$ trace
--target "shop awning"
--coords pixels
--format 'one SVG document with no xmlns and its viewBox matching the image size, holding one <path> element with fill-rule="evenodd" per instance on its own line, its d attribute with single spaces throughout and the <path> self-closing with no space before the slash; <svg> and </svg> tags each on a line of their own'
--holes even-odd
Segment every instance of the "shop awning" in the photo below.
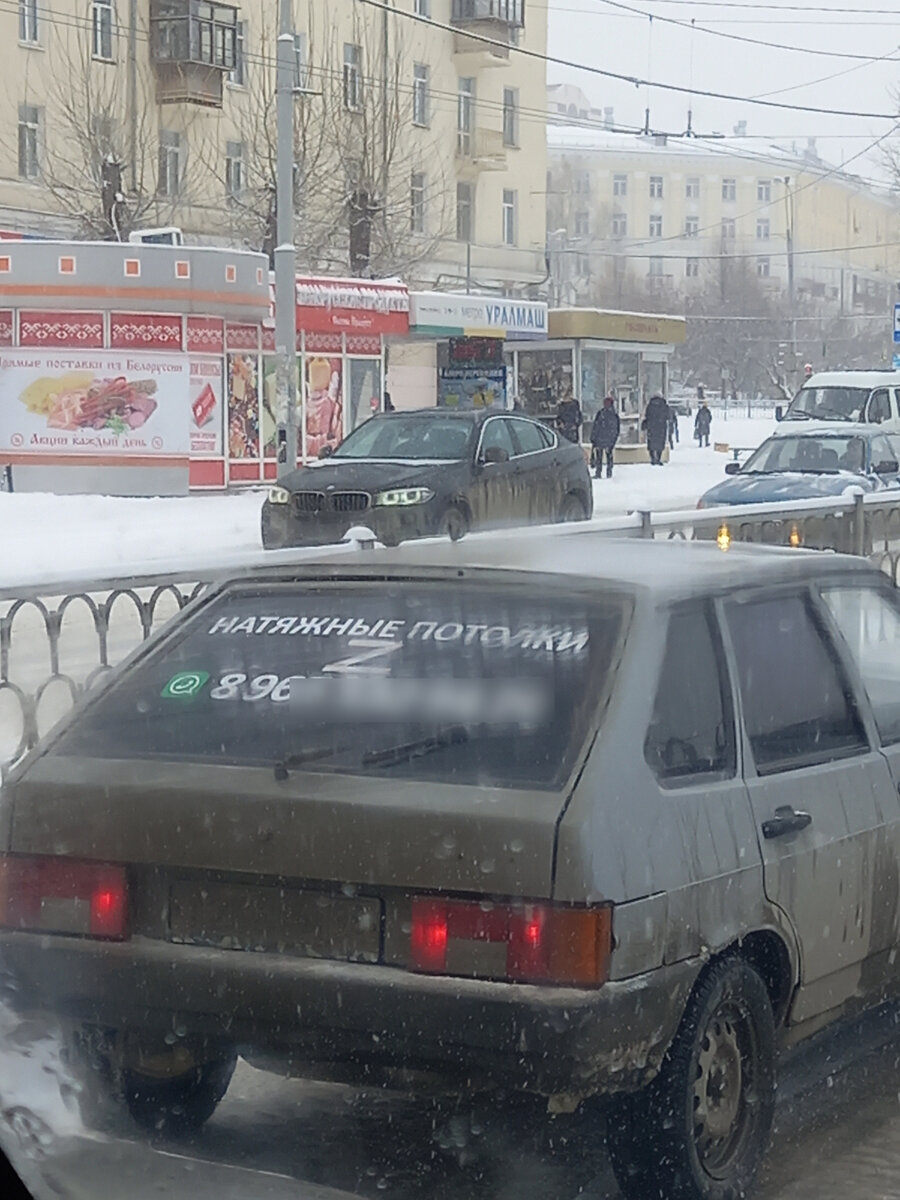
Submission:
<svg viewBox="0 0 900 1200">
<path fill-rule="evenodd" d="M 668 345 L 682 344 L 686 339 L 686 318 L 678 316 L 635 313 L 591 308 L 565 308 L 552 310 L 549 315 L 549 337 L 555 339 L 567 338 L 588 339 Z"/>
</svg>

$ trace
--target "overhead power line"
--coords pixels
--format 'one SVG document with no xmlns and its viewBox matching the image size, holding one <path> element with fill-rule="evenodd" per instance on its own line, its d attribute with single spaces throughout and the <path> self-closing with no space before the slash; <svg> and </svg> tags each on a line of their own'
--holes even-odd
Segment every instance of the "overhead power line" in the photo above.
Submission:
<svg viewBox="0 0 900 1200">
<path fill-rule="evenodd" d="M 514 53 L 540 61 L 627 83 L 637 88 L 649 87 L 694 96 L 700 96 L 775 109 L 845 117 L 896 121 L 900 114 L 849 110 L 786 103 L 700 89 L 658 80 L 649 80 L 612 71 L 537 51 L 521 45 L 514 45 L 467 30 L 466 39 L 503 50 L 504 54 Z M 356 0 L 356 2 L 403 19 L 455 34 L 459 32 L 454 26 L 425 17 L 413 12 L 395 8 L 381 0 Z"/>
</svg>

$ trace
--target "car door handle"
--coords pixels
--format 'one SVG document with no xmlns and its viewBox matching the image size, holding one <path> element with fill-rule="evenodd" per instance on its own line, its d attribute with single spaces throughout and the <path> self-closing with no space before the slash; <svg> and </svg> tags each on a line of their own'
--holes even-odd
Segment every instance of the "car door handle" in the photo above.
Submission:
<svg viewBox="0 0 900 1200">
<path fill-rule="evenodd" d="M 801 831 L 809 826 L 813 822 L 810 814 L 806 812 L 797 812 L 790 806 L 783 806 L 776 809 L 774 817 L 762 822 L 762 830 L 764 838 L 769 840 Z"/>
</svg>

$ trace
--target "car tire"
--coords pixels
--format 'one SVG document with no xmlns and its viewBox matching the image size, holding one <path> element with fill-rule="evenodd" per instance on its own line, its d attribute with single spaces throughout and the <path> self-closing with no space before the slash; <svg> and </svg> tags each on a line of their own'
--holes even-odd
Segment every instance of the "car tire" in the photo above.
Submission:
<svg viewBox="0 0 900 1200">
<path fill-rule="evenodd" d="M 570 493 L 563 499 L 558 518 L 559 523 L 568 523 L 588 520 L 590 515 L 587 511 L 583 499 L 574 493 Z"/>
<path fill-rule="evenodd" d="M 226 1093 L 236 1066 L 237 1056 L 233 1053 L 218 1060 L 193 1067 L 189 1072 L 170 1079 L 151 1078 L 129 1069 L 123 1071 L 123 1097 L 130 1114 L 137 1124 L 154 1134 L 177 1135 L 196 1131 L 210 1118 Z"/>
<path fill-rule="evenodd" d="M 701 978 L 690 998 L 680 1026 L 656 1079 L 644 1091 L 618 1099 L 609 1109 L 606 1142 L 616 1180 L 626 1200 L 739 1200 L 749 1193 L 768 1145 L 775 1105 L 775 1024 L 769 994 L 759 974 L 738 956 L 729 956 L 714 963 Z"/>
<path fill-rule="evenodd" d="M 455 542 L 461 540 L 469 530 L 469 520 L 465 511 L 457 505 L 450 505 L 443 513 L 440 524 L 440 533 Z"/>
</svg>

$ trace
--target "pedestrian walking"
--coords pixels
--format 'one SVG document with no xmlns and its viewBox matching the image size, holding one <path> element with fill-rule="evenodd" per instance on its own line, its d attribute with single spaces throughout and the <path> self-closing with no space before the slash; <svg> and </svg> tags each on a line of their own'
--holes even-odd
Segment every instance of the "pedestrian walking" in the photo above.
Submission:
<svg viewBox="0 0 900 1200">
<path fill-rule="evenodd" d="M 679 440 L 679 434 L 678 419 L 676 411 L 673 405 L 668 404 L 668 424 L 667 429 L 669 450 L 674 450 L 674 446 Z"/>
<path fill-rule="evenodd" d="M 613 472 L 614 450 L 620 431 L 620 421 L 612 395 L 604 399 L 603 405 L 594 418 L 590 436 L 595 458 L 595 477 L 601 478 L 605 459 L 605 473 L 607 478 L 611 478 Z"/>
<path fill-rule="evenodd" d="M 583 422 L 582 410 L 577 400 L 569 396 L 559 402 L 557 409 L 557 427 L 560 434 L 572 442 L 579 443 L 581 439 L 581 430 Z"/>
<path fill-rule="evenodd" d="M 712 419 L 710 409 L 705 401 L 701 403 L 696 415 L 694 427 L 694 436 L 698 441 L 700 447 L 708 447 Z"/>
<path fill-rule="evenodd" d="M 651 465 L 662 465 L 662 455 L 666 445 L 669 416 L 669 407 L 663 396 L 656 394 L 651 397 L 647 404 L 641 428 L 646 431 L 647 443 Z"/>
</svg>

